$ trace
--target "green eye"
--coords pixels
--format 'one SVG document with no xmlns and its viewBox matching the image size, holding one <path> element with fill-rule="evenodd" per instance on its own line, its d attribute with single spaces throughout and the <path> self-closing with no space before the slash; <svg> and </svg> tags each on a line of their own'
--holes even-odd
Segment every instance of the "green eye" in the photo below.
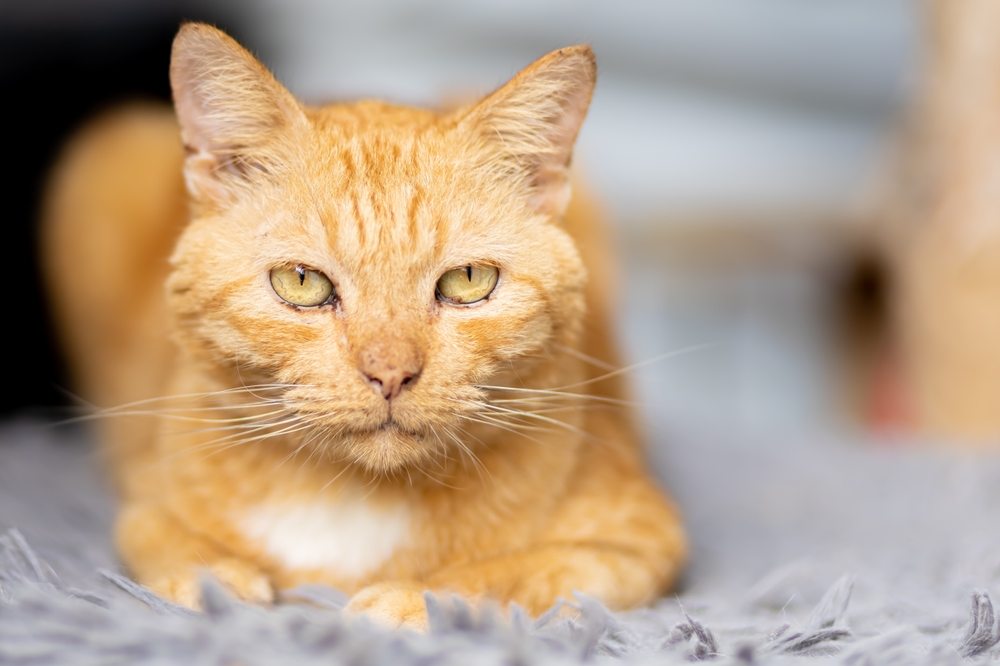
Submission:
<svg viewBox="0 0 1000 666">
<path fill-rule="evenodd" d="M 456 304 L 471 304 L 482 300 L 489 296 L 497 284 L 499 273 L 498 268 L 493 266 L 476 266 L 471 265 L 446 271 L 437 282 L 437 293 L 440 300 Z"/>
<path fill-rule="evenodd" d="M 329 278 L 319 271 L 300 265 L 273 268 L 270 275 L 271 284 L 277 295 L 283 300 L 294 305 L 304 307 L 313 307 L 325 304 L 334 298 L 335 289 Z"/>
</svg>

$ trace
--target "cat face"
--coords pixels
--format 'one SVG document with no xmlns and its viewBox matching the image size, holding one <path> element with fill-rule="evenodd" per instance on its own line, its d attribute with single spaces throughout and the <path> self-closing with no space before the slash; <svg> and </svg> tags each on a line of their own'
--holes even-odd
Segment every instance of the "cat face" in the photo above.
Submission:
<svg viewBox="0 0 1000 666">
<path fill-rule="evenodd" d="M 581 324 L 585 273 L 571 240 L 558 224 L 568 198 L 567 170 L 573 142 L 590 98 L 595 73 L 589 49 L 567 49 L 544 58 L 480 104 L 445 115 L 369 102 L 310 110 L 299 105 L 255 60 L 228 38 L 211 28 L 191 25 L 183 28 L 175 43 L 171 77 L 188 157 L 185 172 L 193 204 L 193 218 L 176 248 L 168 291 L 179 344 L 210 372 L 252 383 L 287 385 L 280 398 L 283 407 L 294 412 L 317 445 L 373 471 L 385 472 L 419 463 L 453 445 L 457 433 L 471 425 L 485 386 L 551 374 L 550 346 L 571 343 Z"/>
</svg>

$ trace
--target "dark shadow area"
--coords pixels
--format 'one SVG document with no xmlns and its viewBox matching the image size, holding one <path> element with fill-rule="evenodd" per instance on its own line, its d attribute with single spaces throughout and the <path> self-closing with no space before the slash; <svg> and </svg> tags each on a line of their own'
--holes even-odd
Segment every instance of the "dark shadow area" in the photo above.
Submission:
<svg viewBox="0 0 1000 666">
<path fill-rule="evenodd" d="M 211 22 L 240 39 L 240 20 L 230 8 L 189 3 L 55 2 L 43 2 L 52 19 L 11 6 L 0 7 L 0 88 L 3 92 L 0 119 L 7 141 L 6 166 L 3 170 L 3 198 L 6 211 L 6 270 L 13 279 L 6 293 L 8 377 L 0 386 L 0 417 L 16 413 L 61 414 L 69 403 L 65 390 L 70 388 L 49 320 L 37 253 L 37 218 L 46 175 L 66 138 L 88 118 L 119 102 L 137 99 L 170 100 L 168 73 L 171 43 L 178 26 L 187 19 Z"/>
</svg>

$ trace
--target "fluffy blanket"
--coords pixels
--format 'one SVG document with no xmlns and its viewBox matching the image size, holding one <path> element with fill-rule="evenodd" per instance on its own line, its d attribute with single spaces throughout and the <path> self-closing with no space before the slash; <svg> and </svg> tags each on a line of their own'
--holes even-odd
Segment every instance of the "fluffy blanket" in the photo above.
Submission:
<svg viewBox="0 0 1000 666">
<path fill-rule="evenodd" d="M 675 426 L 656 432 L 652 464 L 683 505 L 693 542 L 693 559 L 680 592 L 645 610 L 614 614 L 592 599 L 573 599 L 574 620 L 556 612 L 534 621 L 515 610 L 510 620 L 476 615 L 456 601 L 428 598 L 432 629 L 428 635 L 384 631 L 363 621 L 345 622 L 340 616 L 344 595 L 318 586 L 293 590 L 275 608 L 265 609 L 232 602 L 208 580 L 205 584 L 206 611 L 198 614 L 171 605 L 130 581 L 117 565 L 109 537 L 113 506 L 85 433 L 20 420 L 0 427 L 0 664 L 442 664 L 553 664 L 596 663 L 663 664 L 708 660 L 749 663 L 954 663 L 997 658 L 1000 631 L 989 596 L 1000 580 L 1000 457 L 957 453 L 909 443 L 846 441 L 842 438 L 786 435 L 779 438 Z"/>
</svg>

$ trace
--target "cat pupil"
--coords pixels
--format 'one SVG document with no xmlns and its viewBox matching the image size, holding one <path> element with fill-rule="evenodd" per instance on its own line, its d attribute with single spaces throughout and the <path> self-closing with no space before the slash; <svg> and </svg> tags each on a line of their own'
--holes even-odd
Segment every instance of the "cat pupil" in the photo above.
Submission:
<svg viewBox="0 0 1000 666">
<path fill-rule="evenodd" d="M 467 265 L 466 270 L 467 278 L 471 283 L 472 277 L 472 267 Z"/>
<path fill-rule="evenodd" d="M 300 286 L 304 284 L 305 274 L 305 270 L 300 266 L 299 266 L 295 268 L 298 273 L 300 281 Z"/>
</svg>

